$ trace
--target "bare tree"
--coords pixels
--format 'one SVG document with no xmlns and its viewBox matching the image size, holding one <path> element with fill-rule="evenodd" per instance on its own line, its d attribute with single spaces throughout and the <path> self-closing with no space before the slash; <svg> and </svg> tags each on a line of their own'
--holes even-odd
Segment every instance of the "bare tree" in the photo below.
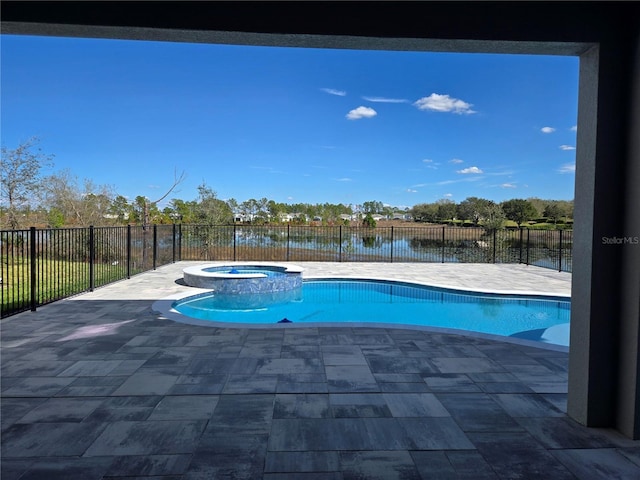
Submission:
<svg viewBox="0 0 640 480">
<path fill-rule="evenodd" d="M 81 186 L 76 176 L 72 174 L 70 170 L 66 169 L 61 172 L 47 177 L 46 186 L 46 200 L 51 212 L 55 212 L 61 216 L 62 224 L 83 226 L 100 225 L 104 223 L 114 196 L 112 188 L 106 185 L 96 185 L 93 181 L 85 179 Z"/>
<path fill-rule="evenodd" d="M 159 198 L 155 200 L 151 201 L 144 196 L 143 214 L 142 216 L 143 230 L 147 231 L 151 223 L 150 218 L 150 211 L 152 207 L 156 205 L 163 200 L 173 192 L 177 186 L 185 180 L 186 176 L 185 172 L 183 171 L 178 175 L 176 170 L 174 170 L 174 179 L 173 183 L 167 191 Z"/>
<path fill-rule="evenodd" d="M 151 201 L 145 197 L 142 197 L 142 227 L 143 231 L 142 250 L 142 266 L 149 266 L 149 237 L 151 222 L 151 215 L 150 213 L 153 207 L 157 207 L 157 204 L 166 198 L 187 177 L 183 170 L 179 176 L 174 169 L 174 179 L 173 183 L 164 195 L 155 200 Z"/>
<path fill-rule="evenodd" d="M 21 227 L 18 218 L 18 211 L 28 205 L 36 199 L 41 187 L 40 174 L 42 167 L 51 165 L 53 156 L 42 153 L 38 145 L 39 139 L 35 136 L 21 143 L 16 149 L 9 149 L 4 146 L 1 147 L 0 178 L 0 190 L 1 194 L 0 203 L 6 203 L 7 213 L 7 223 L 12 230 Z"/>
</svg>

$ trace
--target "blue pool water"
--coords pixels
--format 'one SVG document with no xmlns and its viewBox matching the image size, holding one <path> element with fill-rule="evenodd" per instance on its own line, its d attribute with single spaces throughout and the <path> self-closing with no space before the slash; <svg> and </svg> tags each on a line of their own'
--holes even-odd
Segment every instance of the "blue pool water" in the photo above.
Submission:
<svg viewBox="0 0 640 480">
<path fill-rule="evenodd" d="M 299 289 L 285 293 L 245 295 L 224 295 L 208 293 L 182 299 L 173 303 L 173 309 L 184 315 L 202 320 L 250 324 L 275 324 L 285 319 L 295 324 L 318 322 L 367 322 L 403 325 L 414 325 L 452 328 L 568 345 L 568 340 L 546 339 L 544 333 L 550 329 L 567 326 L 570 319 L 570 300 L 564 297 L 554 297 L 484 294 L 431 287 L 398 282 L 366 280 L 324 279 L 320 280 L 305 280 Z"/>
<path fill-rule="evenodd" d="M 226 266 L 222 267 L 215 267 L 203 268 L 203 272 L 210 272 L 230 274 L 263 274 L 269 277 L 277 277 L 286 275 L 284 272 L 284 268 L 278 268 L 271 266 Z"/>
</svg>

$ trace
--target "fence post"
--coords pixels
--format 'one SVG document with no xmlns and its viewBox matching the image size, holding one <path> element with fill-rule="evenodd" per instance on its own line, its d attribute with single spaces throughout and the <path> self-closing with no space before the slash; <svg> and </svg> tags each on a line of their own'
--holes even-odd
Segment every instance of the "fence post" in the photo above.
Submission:
<svg viewBox="0 0 640 480">
<path fill-rule="evenodd" d="M 37 276 L 36 253 L 36 227 L 30 227 L 30 296 L 30 301 L 31 311 L 36 311 L 37 301 Z"/>
<path fill-rule="evenodd" d="M 152 252 L 153 264 L 153 270 L 156 270 L 157 262 L 157 226 L 155 223 L 153 226 L 153 248 Z"/>
<path fill-rule="evenodd" d="M 442 254 L 441 263 L 445 263 L 445 227 L 443 224 L 442 231 Z"/>
<path fill-rule="evenodd" d="M 95 247 L 94 226 L 90 224 L 89 229 L 89 291 L 93 292 L 95 287 L 95 272 L 94 268 L 95 256 Z"/>
<path fill-rule="evenodd" d="M 562 270 L 562 243 L 563 231 L 561 228 L 559 231 L 559 260 L 558 271 L 561 272 Z"/>
<path fill-rule="evenodd" d="M 496 257 L 497 239 L 497 229 L 494 229 L 493 232 L 493 262 L 495 265 L 496 261 Z"/>
<path fill-rule="evenodd" d="M 179 261 L 182 261 L 182 223 L 178 224 L 178 257 Z"/>
<path fill-rule="evenodd" d="M 233 260 L 236 261 L 236 231 L 237 227 L 235 223 L 234 222 L 233 235 Z"/>
<path fill-rule="evenodd" d="M 290 225 L 288 222 L 287 227 L 287 237 L 286 256 L 286 260 L 289 261 L 290 257 Z"/>
<path fill-rule="evenodd" d="M 391 226 L 391 238 L 390 257 L 390 263 L 393 263 L 393 256 L 394 234 L 394 228 L 395 227 Z"/>
<path fill-rule="evenodd" d="M 529 263 L 529 259 L 530 241 L 530 230 L 531 229 L 527 228 L 527 239 L 526 258 L 526 264 L 528 267 Z"/>
<path fill-rule="evenodd" d="M 340 225 L 339 228 L 339 262 L 342 262 L 342 225 Z"/>
<path fill-rule="evenodd" d="M 172 263 L 176 263 L 176 226 L 175 221 L 172 226 Z"/>
<path fill-rule="evenodd" d="M 127 234 L 126 257 L 126 263 L 127 275 L 127 279 L 130 279 L 131 275 L 132 250 L 132 233 L 131 226 L 129 223 L 127 226 Z"/>
<path fill-rule="evenodd" d="M 520 230 L 519 235 L 519 261 L 520 265 L 522 263 L 523 245 L 523 230 L 521 226 L 519 229 Z"/>
</svg>

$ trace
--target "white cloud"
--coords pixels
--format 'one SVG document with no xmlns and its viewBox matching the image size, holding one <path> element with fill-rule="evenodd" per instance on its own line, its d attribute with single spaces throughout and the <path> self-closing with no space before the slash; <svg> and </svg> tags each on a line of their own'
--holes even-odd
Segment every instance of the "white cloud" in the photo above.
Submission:
<svg viewBox="0 0 640 480">
<path fill-rule="evenodd" d="M 406 192 L 411 193 L 417 193 L 417 190 L 411 189 L 410 188 L 406 190 L 408 191 Z"/>
<path fill-rule="evenodd" d="M 461 170 L 458 170 L 457 173 L 462 174 L 481 174 L 484 172 L 476 166 L 472 166 Z"/>
<path fill-rule="evenodd" d="M 546 126 L 542 128 L 541 127 L 541 132 L 546 134 L 553 133 L 556 129 L 552 127 Z"/>
<path fill-rule="evenodd" d="M 569 163 L 562 165 L 558 170 L 558 172 L 563 174 L 566 173 L 575 173 L 575 169 L 576 167 L 575 163 Z"/>
<path fill-rule="evenodd" d="M 437 182 L 436 185 L 447 185 L 456 183 L 467 182 L 473 182 L 482 180 L 485 178 L 482 176 L 467 176 L 454 180 L 448 180 Z"/>
<path fill-rule="evenodd" d="M 449 163 L 455 164 L 459 164 L 464 163 L 464 161 L 460 159 L 454 158 L 450 160 Z"/>
<path fill-rule="evenodd" d="M 351 182 L 352 180 L 352 179 L 347 177 L 343 177 L 343 178 L 336 179 L 336 181 L 343 182 Z"/>
<path fill-rule="evenodd" d="M 355 120 L 363 118 L 371 118 L 377 115 L 377 112 L 373 109 L 368 107 L 360 106 L 359 107 L 348 112 L 346 118 L 350 120 Z"/>
<path fill-rule="evenodd" d="M 558 147 L 562 150 L 567 151 L 575 150 L 576 148 L 572 146 L 568 145 L 561 145 Z"/>
<path fill-rule="evenodd" d="M 577 125 L 575 125 L 571 127 L 570 130 L 576 132 L 577 132 Z"/>
<path fill-rule="evenodd" d="M 400 99 L 381 97 L 369 97 L 363 96 L 362 98 L 367 101 L 377 103 L 406 103 L 409 102 L 405 99 Z"/>
<path fill-rule="evenodd" d="M 504 183 L 499 186 L 502 188 L 517 188 L 515 184 L 511 183 Z"/>
<path fill-rule="evenodd" d="M 445 197 L 449 198 L 453 196 L 451 193 L 447 193 L 442 196 Z"/>
<path fill-rule="evenodd" d="M 346 96 L 347 92 L 330 88 L 321 88 L 321 90 L 329 94 L 339 96 Z"/>
<path fill-rule="evenodd" d="M 423 97 L 416 101 L 413 105 L 422 110 L 429 110 L 439 112 L 450 112 L 458 114 L 468 114 L 477 113 L 471 109 L 472 105 L 459 99 L 453 98 L 448 95 L 444 95 L 433 93 L 427 97 Z"/>
<path fill-rule="evenodd" d="M 435 162 L 431 159 L 423 159 L 422 161 L 425 165 L 424 164 L 425 167 L 430 169 L 437 170 L 440 163 L 436 162 Z"/>
</svg>

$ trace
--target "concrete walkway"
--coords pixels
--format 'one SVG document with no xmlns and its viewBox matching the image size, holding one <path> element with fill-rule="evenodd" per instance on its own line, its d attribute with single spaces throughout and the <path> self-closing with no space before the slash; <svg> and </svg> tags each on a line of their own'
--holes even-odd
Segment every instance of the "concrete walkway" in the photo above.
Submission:
<svg viewBox="0 0 640 480">
<path fill-rule="evenodd" d="M 566 417 L 567 352 L 471 336 L 393 328 L 328 327 L 322 328 L 235 329 L 187 325 L 167 320 L 152 310 L 153 301 L 192 290 L 180 284 L 181 269 L 193 262 L 182 262 L 2 321 L 1 407 L 2 412 L 1 479 L 17 479 L 147 479 L 375 479 L 520 478 L 591 479 L 640 478 L 640 442 L 631 442 L 612 430 L 584 428 Z M 391 278 L 473 289 L 569 294 L 571 275 L 533 267 L 502 265 L 298 263 L 305 267 L 305 276 L 341 276 Z"/>
</svg>

